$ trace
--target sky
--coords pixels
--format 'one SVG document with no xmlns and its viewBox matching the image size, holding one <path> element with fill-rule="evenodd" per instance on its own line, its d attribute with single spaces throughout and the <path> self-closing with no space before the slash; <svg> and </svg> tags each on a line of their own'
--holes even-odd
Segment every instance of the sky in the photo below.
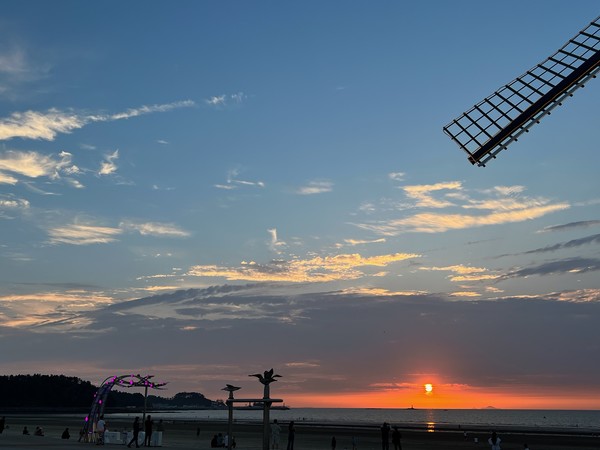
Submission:
<svg viewBox="0 0 600 450">
<path fill-rule="evenodd" d="M 293 407 L 364 407 L 600 409 L 600 281 L 599 81 L 593 80 L 484 168 L 473 166 L 441 128 L 468 109 L 555 52 L 600 14 L 597 0 L 570 2 L 547 0 L 378 2 L 55 1 L 5 0 L 0 25 L 0 373 L 62 373 L 99 384 L 109 375 L 148 374 L 168 383 L 164 396 L 195 390 L 212 399 L 225 398 L 225 383 L 241 386 L 240 396 L 261 395 L 261 385 L 248 375 L 273 368 L 281 376 L 270 391 Z"/>
</svg>

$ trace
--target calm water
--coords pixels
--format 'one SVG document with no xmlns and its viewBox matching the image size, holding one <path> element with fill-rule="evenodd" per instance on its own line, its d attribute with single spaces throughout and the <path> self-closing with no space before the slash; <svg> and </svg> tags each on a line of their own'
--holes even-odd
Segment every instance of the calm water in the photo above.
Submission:
<svg viewBox="0 0 600 450">
<path fill-rule="evenodd" d="M 305 408 L 293 408 L 286 411 L 271 411 L 271 418 L 286 422 L 292 419 L 298 423 L 313 423 L 351 425 L 380 425 L 385 421 L 393 425 L 423 427 L 432 430 L 438 429 L 459 428 L 480 427 L 543 430 L 591 431 L 596 432 L 600 431 L 600 411 L 524 410 L 481 409 L 477 410 L 398 409 Z M 227 420 L 228 414 L 227 410 L 191 410 L 172 412 L 153 412 L 155 418 L 198 421 L 209 420 Z M 262 411 L 234 411 L 234 420 L 239 421 L 262 421 Z M 115 414 L 111 416 L 128 416 L 125 414 Z"/>
</svg>

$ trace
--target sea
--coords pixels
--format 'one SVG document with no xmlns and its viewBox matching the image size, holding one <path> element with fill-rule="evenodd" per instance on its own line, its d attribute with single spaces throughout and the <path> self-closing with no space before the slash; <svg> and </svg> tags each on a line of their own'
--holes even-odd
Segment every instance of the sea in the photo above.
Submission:
<svg viewBox="0 0 600 450">
<path fill-rule="evenodd" d="M 298 424 L 374 427 L 379 426 L 384 422 L 404 428 L 421 429 L 432 432 L 437 431 L 502 430 L 579 434 L 600 434 L 600 411 L 594 410 L 522 410 L 490 409 L 414 409 L 360 408 L 292 408 L 288 410 L 270 410 L 270 418 L 283 422 L 294 421 Z M 152 412 L 152 416 L 166 420 L 189 421 L 195 422 L 228 420 L 228 410 L 189 410 Z M 262 410 L 234 410 L 233 417 L 236 422 L 262 422 Z M 128 414 L 114 414 L 113 417 L 128 416 Z"/>
</svg>

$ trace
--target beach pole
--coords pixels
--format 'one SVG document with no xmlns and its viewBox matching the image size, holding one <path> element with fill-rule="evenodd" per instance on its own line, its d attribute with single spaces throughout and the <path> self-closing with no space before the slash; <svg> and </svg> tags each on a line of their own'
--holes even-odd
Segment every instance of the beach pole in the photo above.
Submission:
<svg viewBox="0 0 600 450">
<path fill-rule="evenodd" d="M 231 450 L 232 446 L 233 438 L 233 405 L 235 400 L 233 394 L 233 392 L 241 388 L 228 384 L 222 390 L 229 392 L 228 400 L 226 402 L 228 409 L 228 450 Z"/>
</svg>

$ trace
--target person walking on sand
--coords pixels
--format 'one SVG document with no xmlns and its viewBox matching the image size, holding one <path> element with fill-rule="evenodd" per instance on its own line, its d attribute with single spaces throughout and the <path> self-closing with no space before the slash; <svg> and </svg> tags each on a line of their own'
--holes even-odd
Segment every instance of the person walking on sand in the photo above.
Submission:
<svg viewBox="0 0 600 450">
<path fill-rule="evenodd" d="M 295 430 L 295 428 L 294 421 L 290 421 L 288 428 L 288 433 L 287 450 L 294 450 Z"/>
<path fill-rule="evenodd" d="M 501 440 L 497 435 L 495 431 L 493 431 L 491 437 L 487 440 L 491 447 L 491 450 L 501 450 L 500 444 Z"/>
<path fill-rule="evenodd" d="M 273 423 L 271 425 L 271 449 L 275 450 L 279 449 L 280 438 L 281 428 L 279 424 L 278 423 L 277 419 L 274 419 Z"/>
<path fill-rule="evenodd" d="M 332 450 L 336 450 L 337 443 L 336 440 L 335 436 L 333 436 L 331 442 L 331 448 Z"/>
<path fill-rule="evenodd" d="M 144 445 L 148 447 L 152 446 L 151 445 L 151 440 L 153 429 L 153 421 L 151 417 L 151 415 L 148 415 L 144 425 L 145 437 Z"/>
<path fill-rule="evenodd" d="M 390 427 L 388 423 L 384 422 L 381 428 L 382 450 L 389 450 L 389 437 Z"/>
<path fill-rule="evenodd" d="M 97 439 L 97 445 L 104 445 L 104 434 L 106 430 L 106 425 L 103 414 L 101 415 L 96 425 L 96 430 L 98 438 Z"/>
<path fill-rule="evenodd" d="M 401 434 L 397 426 L 393 426 L 392 439 L 392 443 L 394 446 L 394 450 L 402 450 L 401 443 Z"/>
<path fill-rule="evenodd" d="M 132 443 L 135 442 L 136 446 L 136 448 L 139 448 L 139 444 L 138 439 L 140 428 L 139 416 L 136 416 L 133 423 L 132 427 L 133 431 L 133 436 L 129 443 L 128 443 L 127 447 L 131 448 Z"/>
</svg>

